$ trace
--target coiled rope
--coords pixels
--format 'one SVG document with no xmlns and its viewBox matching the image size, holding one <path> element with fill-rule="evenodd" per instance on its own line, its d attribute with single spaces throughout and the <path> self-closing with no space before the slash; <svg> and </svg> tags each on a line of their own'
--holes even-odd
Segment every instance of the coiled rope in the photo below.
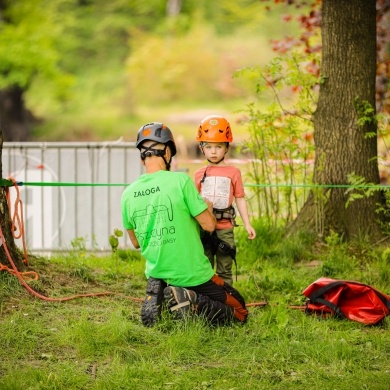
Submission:
<svg viewBox="0 0 390 390">
<path fill-rule="evenodd" d="M 110 292 L 95 293 L 85 294 L 78 294 L 73 296 L 60 298 L 54 298 L 48 297 L 39 293 L 29 286 L 25 279 L 34 280 L 38 280 L 38 274 L 34 271 L 20 272 L 17 268 L 8 249 L 4 234 L 0 224 L 0 239 L 6 254 L 8 260 L 12 268 L 0 263 L 0 271 L 4 270 L 16 276 L 24 287 L 32 294 L 37 297 L 46 301 L 59 302 L 67 301 L 78 298 L 87 297 L 94 297 L 111 295 L 116 293 Z M 14 240 L 15 239 L 21 238 L 23 245 L 23 255 L 24 253 L 23 261 L 26 266 L 28 266 L 28 262 L 27 251 L 24 234 L 23 211 L 22 202 L 20 198 L 20 194 L 19 187 L 16 181 L 12 179 L 10 179 L 16 191 L 16 198 L 14 203 L 13 212 L 11 219 L 11 229 Z M 6 188 L 5 191 L 8 207 L 11 213 L 12 208 L 11 207 L 9 188 Z"/>
</svg>

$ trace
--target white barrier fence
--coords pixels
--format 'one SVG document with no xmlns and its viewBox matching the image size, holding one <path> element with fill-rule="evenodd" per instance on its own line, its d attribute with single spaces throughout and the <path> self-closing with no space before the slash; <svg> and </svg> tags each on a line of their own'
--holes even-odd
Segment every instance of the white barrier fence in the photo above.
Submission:
<svg viewBox="0 0 390 390">
<path fill-rule="evenodd" d="M 121 217 L 120 202 L 121 195 L 126 185 L 136 180 L 143 170 L 135 144 L 125 142 L 113 143 L 4 143 L 2 155 L 3 170 L 2 177 L 14 179 L 22 184 L 19 188 L 23 207 L 25 234 L 27 249 L 32 252 L 40 252 L 69 249 L 77 240 L 87 249 L 111 250 L 108 239 L 116 227 L 123 230 Z M 11 205 L 15 199 L 17 193 L 11 187 Z M 121 245 L 130 244 L 125 233 Z M 21 247 L 22 243 L 18 238 L 17 245 Z"/>
</svg>

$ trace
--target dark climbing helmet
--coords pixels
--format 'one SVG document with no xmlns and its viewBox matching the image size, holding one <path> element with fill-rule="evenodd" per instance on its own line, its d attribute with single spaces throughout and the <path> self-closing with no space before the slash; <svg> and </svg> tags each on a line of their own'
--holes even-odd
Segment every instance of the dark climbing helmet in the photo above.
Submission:
<svg viewBox="0 0 390 390">
<path fill-rule="evenodd" d="M 146 124 L 139 129 L 136 142 L 136 147 L 142 152 L 142 142 L 149 140 L 159 143 L 167 145 L 171 148 L 172 156 L 176 155 L 176 147 L 172 132 L 167 126 L 159 122 L 153 122 Z"/>
</svg>

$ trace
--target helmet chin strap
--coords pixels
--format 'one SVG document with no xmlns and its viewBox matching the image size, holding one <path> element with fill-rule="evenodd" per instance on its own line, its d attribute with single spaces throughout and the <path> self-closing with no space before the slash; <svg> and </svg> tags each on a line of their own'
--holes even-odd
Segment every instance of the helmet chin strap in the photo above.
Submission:
<svg viewBox="0 0 390 390">
<path fill-rule="evenodd" d="M 161 157 L 163 160 L 166 166 L 166 171 L 170 171 L 171 166 L 172 156 L 170 158 L 168 162 L 165 158 L 165 153 L 168 145 L 164 145 L 164 149 L 158 149 L 152 148 L 156 145 L 160 143 L 156 142 L 148 147 L 142 146 L 140 147 L 146 151 L 141 151 L 141 159 L 144 161 L 146 157 L 155 156 Z"/>
<path fill-rule="evenodd" d="M 170 171 L 172 158 L 171 156 L 168 163 L 165 158 L 163 157 L 165 156 L 160 156 L 162 157 L 164 161 L 166 166 L 166 170 L 169 171 Z"/>
</svg>

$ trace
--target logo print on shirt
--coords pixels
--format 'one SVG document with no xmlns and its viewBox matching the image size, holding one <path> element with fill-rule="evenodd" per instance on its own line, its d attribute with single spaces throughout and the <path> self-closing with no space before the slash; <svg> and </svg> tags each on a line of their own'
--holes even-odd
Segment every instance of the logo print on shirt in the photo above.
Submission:
<svg viewBox="0 0 390 390">
<path fill-rule="evenodd" d="M 134 198 L 141 196 L 147 196 L 151 194 L 153 194 L 160 191 L 159 187 L 157 185 L 157 187 L 139 191 L 134 191 Z"/>
<path fill-rule="evenodd" d="M 134 225 L 136 229 L 136 235 L 140 242 L 146 240 L 150 240 L 154 238 L 161 240 L 163 236 L 175 234 L 175 226 L 167 226 L 167 222 L 171 222 L 173 219 L 173 214 L 172 203 L 169 197 L 165 205 L 154 206 L 150 204 L 144 209 L 136 211 L 133 215 Z"/>
</svg>

